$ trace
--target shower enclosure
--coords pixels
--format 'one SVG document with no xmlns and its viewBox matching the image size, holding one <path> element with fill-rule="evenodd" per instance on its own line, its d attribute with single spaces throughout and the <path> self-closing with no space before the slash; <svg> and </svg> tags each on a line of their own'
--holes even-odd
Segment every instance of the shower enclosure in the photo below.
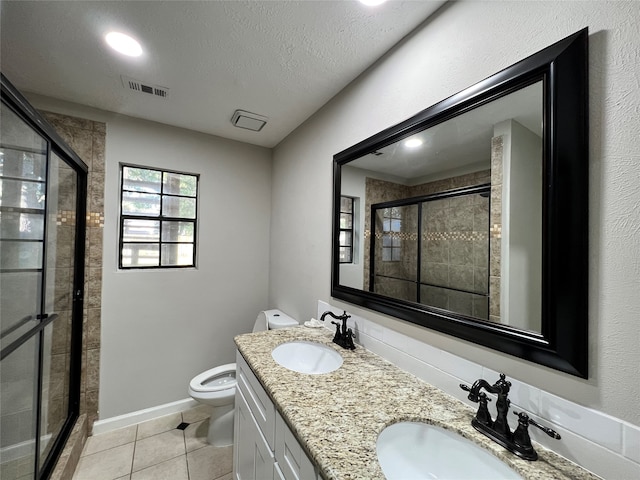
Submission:
<svg viewBox="0 0 640 480">
<path fill-rule="evenodd" d="M 486 184 L 441 193 L 371 204 L 372 233 L 370 243 L 370 264 L 366 281 L 370 291 L 394 298 L 435 307 L 485 320 L 489 320 L 489 233 L 490 185 Z"/>
<path fill-rule="evenodd" d="M 84 275 L 85 211 L 87 167 L 10 83 L 2 74 L 2 96 L 0 128 L 0 477 L 4 480 L 41 479 L 49 477 L 79 413 Z"/>
</svg>

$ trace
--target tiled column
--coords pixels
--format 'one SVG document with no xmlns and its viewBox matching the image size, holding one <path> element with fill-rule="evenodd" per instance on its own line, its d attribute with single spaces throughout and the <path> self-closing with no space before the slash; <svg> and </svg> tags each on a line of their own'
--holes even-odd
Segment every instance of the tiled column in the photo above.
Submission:
<svg viewBox="0 0 640 480">
<path fill-rule="evenodd" d="M 502 208 L 503 158 L 503 137 L 499 136 L 492 138 L 491 159 L 491 200 L 490 223 L 490 288 L 489 319 L 497 323 L 501 323 L 500 312 L 501 256 Z"/>
</svg>

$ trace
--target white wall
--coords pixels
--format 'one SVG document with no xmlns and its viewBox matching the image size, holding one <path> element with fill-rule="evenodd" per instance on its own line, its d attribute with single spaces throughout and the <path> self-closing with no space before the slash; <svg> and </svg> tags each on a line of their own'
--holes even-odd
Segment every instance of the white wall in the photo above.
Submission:
<svg viewBox="0 0 640 480">
<path fill-rule="evenodd" d="M 195 375 L 213 366 L 235 362 L 233 336 L 251 330 L 259 311 L 268 308 L 269 233 L 271 192 L 271 150 L 173 127 L 30 95 L 29 99 L 37 108 L 106 122 L 105 203 L 101 337 L 99 418 L 104 419 L 188 398 L 188 383 Z M 200 174 L 199 195 L 197 269 L 142 271 L 117 271 L 119 192 L 119 162 Z"/>
<path fill-rule="evenodd" d="M 640 295 L 640 236 L 637 229 L 640 222 L 640 156 L 637 145 L 640 129 L 637 119 L 640 110 L 639 71 L 640 33 L 639 28 L 640 2 L 451 2 L 289 136 L 274 151 L 274 170 L 269 301 L 302 321 L 316 315 L 316 300 L 324 300 L 431 345 L 572 401 L 640 426 L 638 367 L 640 363 Z M 589 281 L 590 375 L 586 381 L 380 314 L 330 299 L 332 155 L 394 124 L 587 26 L 590 30 L 589 112 L 590 116 Z"/>
</svg>

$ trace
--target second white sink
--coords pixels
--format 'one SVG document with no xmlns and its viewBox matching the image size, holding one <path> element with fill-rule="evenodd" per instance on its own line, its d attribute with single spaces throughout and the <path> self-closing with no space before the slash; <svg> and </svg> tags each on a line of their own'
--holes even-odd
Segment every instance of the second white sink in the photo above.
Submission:
<svg viewBox="0 0 640 480">
<path fill-rule="evenodd" d="M 447 479 L 464 480 L 462 479 L 475 480 L 521 479 L 523 478 L 497 458 L 483 448 L 455 433 L 436 426 L 418 422 L 400 422 L 389 426 L 380 433 L 377 442 L 377 456 L 387 480 Z"/>
<path fill-rule="evenodd" d="M 279 364 L 287 369 L 301 373 L 310 374 L 320 374 L 332 372 L 340 367 L 343 362 L 342 356 L 332 348 L 319 343 L 304 341 L 295 341 L 282 344 L 273 349 L 272 354 L 273 359 Z"/>
</svg>

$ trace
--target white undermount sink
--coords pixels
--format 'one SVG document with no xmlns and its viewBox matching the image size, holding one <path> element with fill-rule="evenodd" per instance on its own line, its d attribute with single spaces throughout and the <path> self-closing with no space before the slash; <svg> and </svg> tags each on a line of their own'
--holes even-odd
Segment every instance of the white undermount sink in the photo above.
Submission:
<svg viewBox="0 0 640 480">
<path fill-rule="evenodd" d="M 322 374 L 331 372 L 339 368 L 343 364 L 343 359 L 341 355 L 331 347 L 319 343 L 304 341 L 294 341 L 279 345 L 272 350 L 272 358 L 279 364 L 287 369 L 301 373 L 310 374 Z"/>
<path fill-rule="evenodd" d="M 384 474 L 388 480 L 439 479 L 472 480 L 523 479 L 518 474 L 496 457 L 481 447 L 457 434 L 439 427 L 419 422 L 400 422 L 386 427 L 379 435 L 376 446 L 378 459 Z"/>
</svg>

